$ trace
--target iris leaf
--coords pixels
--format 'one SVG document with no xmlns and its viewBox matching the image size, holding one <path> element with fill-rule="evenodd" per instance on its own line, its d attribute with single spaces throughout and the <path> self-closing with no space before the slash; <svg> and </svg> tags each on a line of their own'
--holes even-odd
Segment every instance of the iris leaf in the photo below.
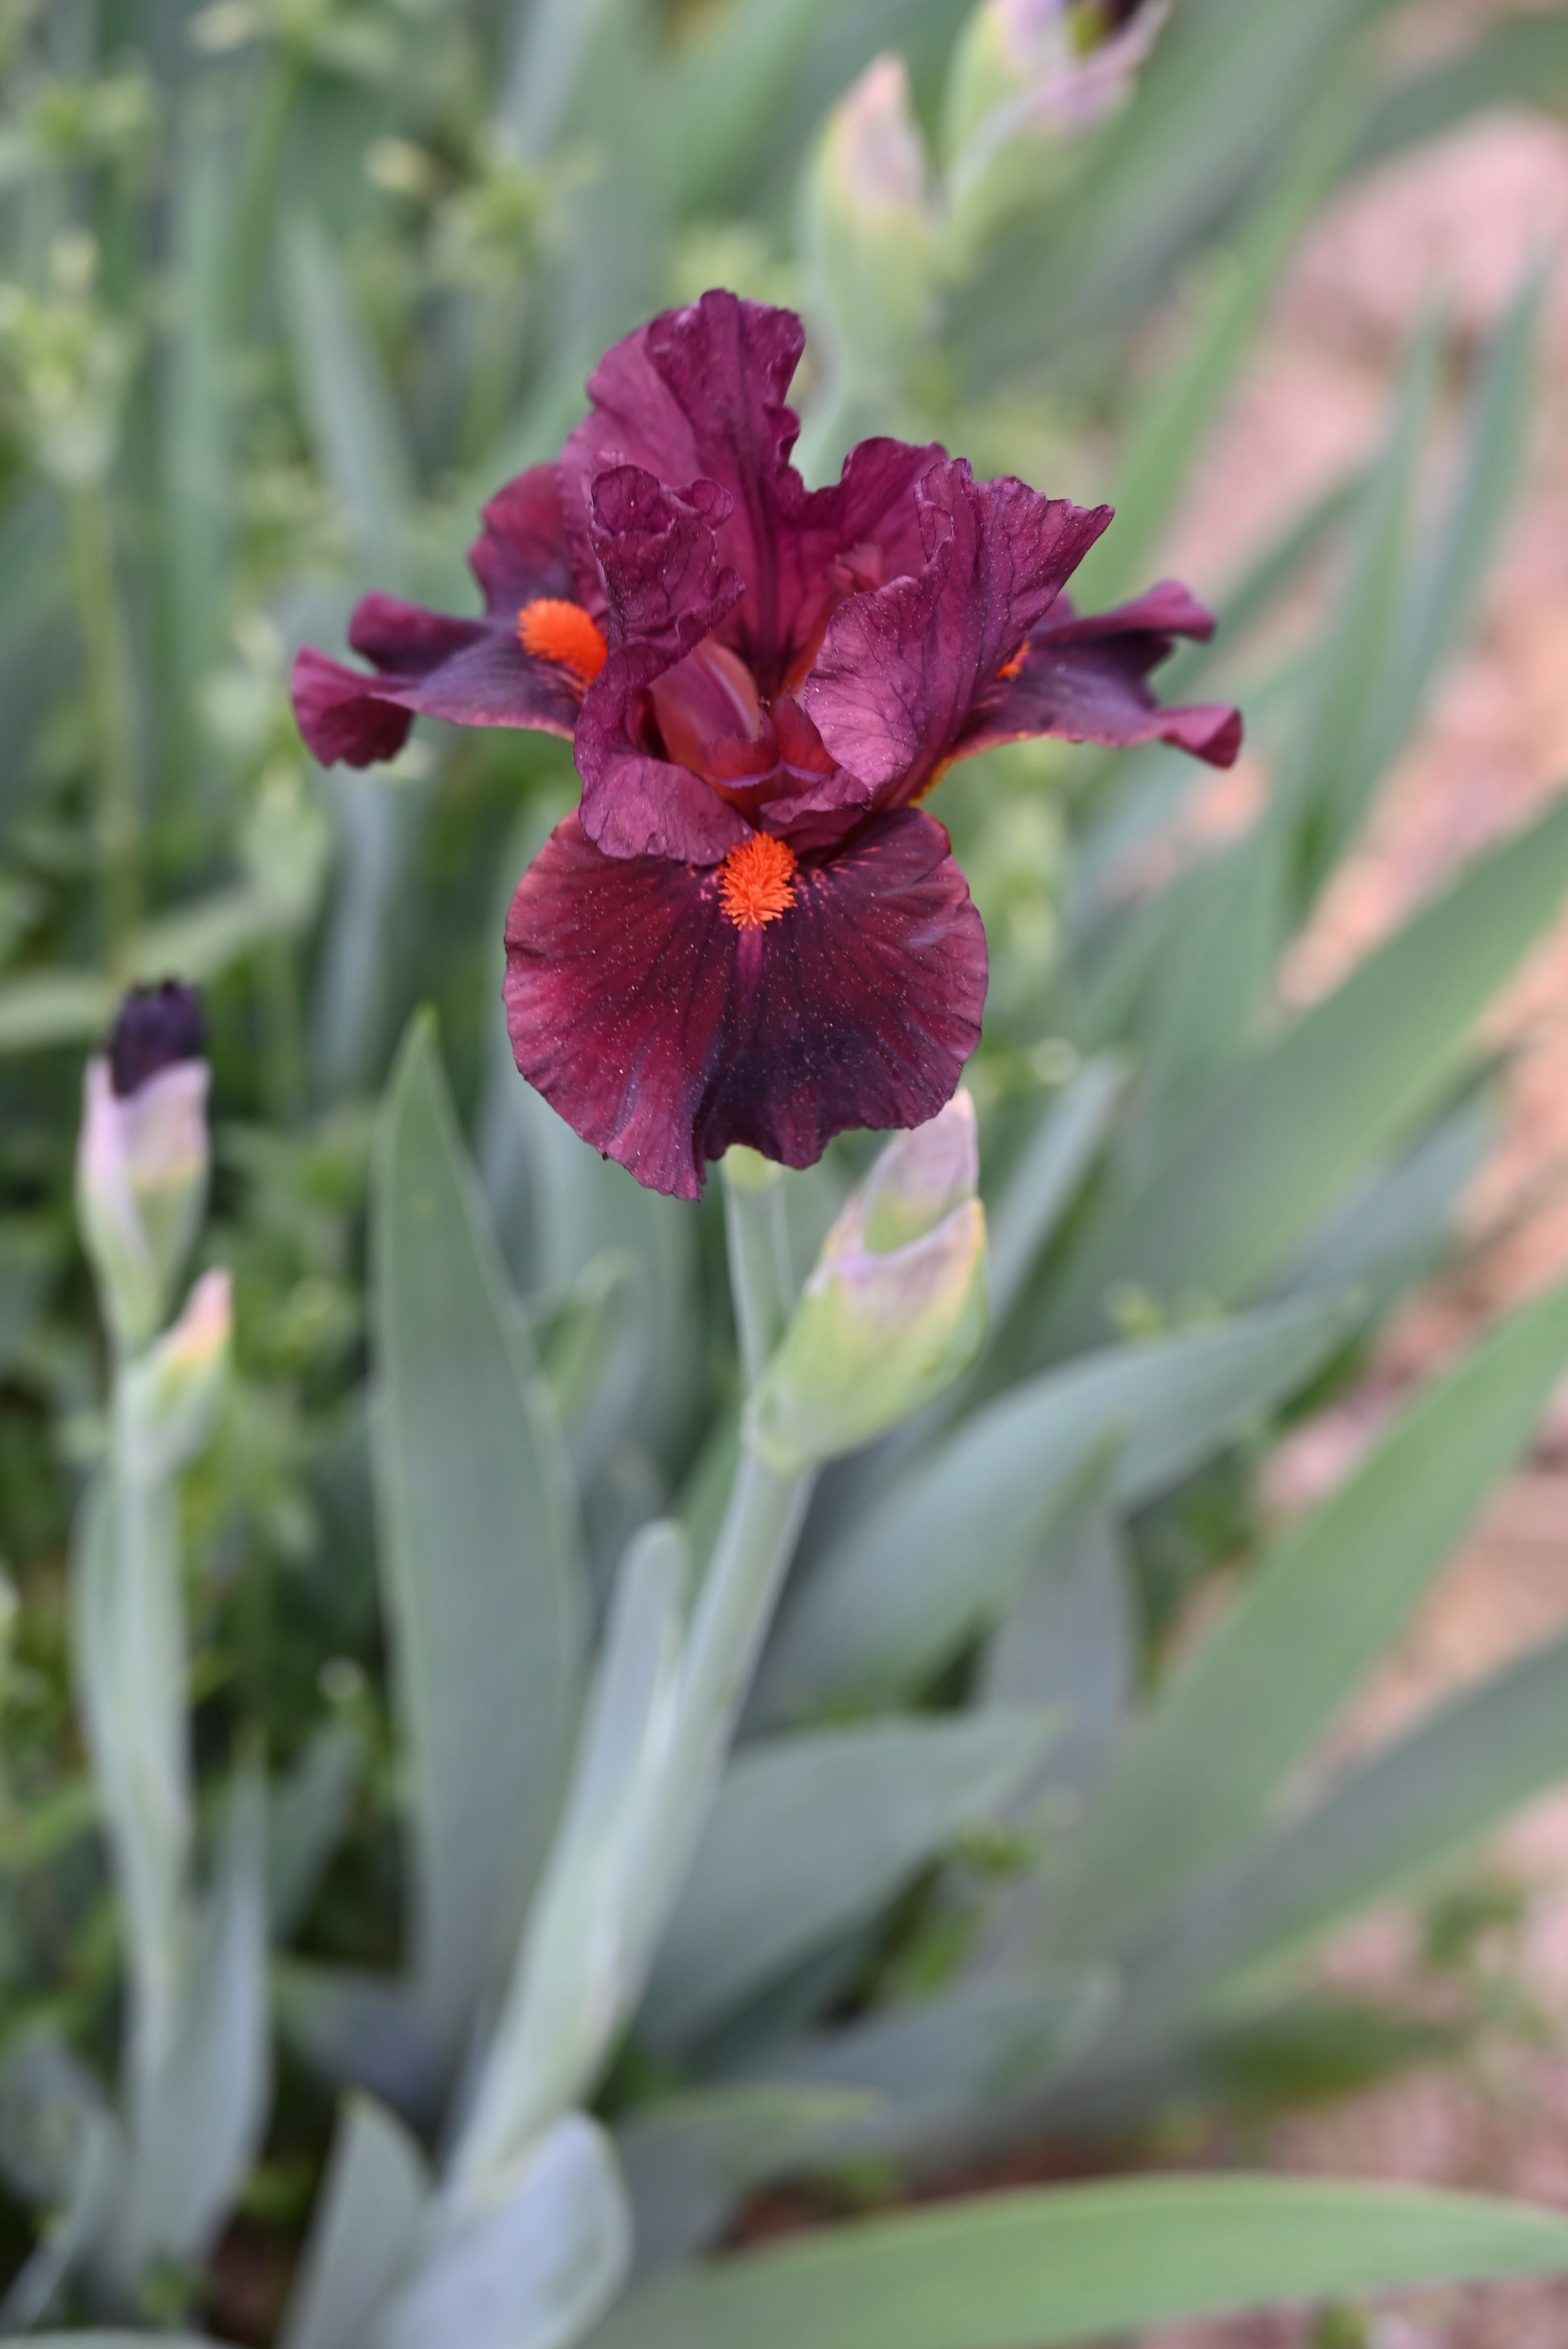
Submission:
<svg viewBox="0 0 1568 2349">
<path fill-rule="evenodd" d="M 665 2097 L 638 2110 L 617 2130 L 616 2144 L 634 2211 L 636 2245 L 635 2275 L 639 2280 L 703 2249 L 721 2230 L 739 2198 L 769 2179 L 805 2167 L 837 2150 L 879 2106 L 876 2095 L 852 2087 L 768 2080 L 723 2083 Z"/>
<path fill-rule="evenodd" d="M 1568 1773 L 1568 1640 L 1558 1639 L 1465 1690 L 1343 1775 L 1309 1811 L 1209 1875 L 1175 1916 L 1167 1918 L 1134 1976 L 1129 2003 L 1134 2019 L 1150 2001 L 1165 2007 L 1184 1991 L 1212 1992 L 1235 1973 L 1284 1957 L 1370 1903 L 1407 1892 L 1471 1846 L 1516 1808 Z"/>
<path fill-rule="evenodd" d="M 688 2045 L 794 1966 L 879 1911 L 913 1876 L 965 1830 L 992 1818 L 1043 1754 L 1050 1733 L 1039 1714 L 997 1712 L 964 1721 L 889 1721 L 842 1731 L 803 1733 L 746 1746 L 730 1769 L 654 1970 L 641 2027 L 659 2048 Z"/>
<path fill-rule="evenodd" d="M 376 2312 L 409 2264 L 427 2197 L 426 2166 L 418 2147 L 391 2115 L 366 2096 L 347 2098 L 342 2108 L 321 2199 L 280 2334 L 280 2349 L 354 2349 Z"/>
<path fill-rule="evenodd" d="M 1290 1773 L 1399 1632 L 1495 1482 L 1517 1457 L 1568 1361 L 1568 1288 L 1559 1288 L 1500 1324 L 1460 1365 L 1421 1394 L 1339 1491 L 1275 1540 L 1216 1630 L 1170 1677 L 1119 1756 L 1114 1772 L 1066 1855 L 1053 1889 L 1051 1948 L 1065 1959 L 1100 1955 L 1234 1847 L 1267 1816 Z"/>
<path fill-rule="evenodd" d="M 842 1526 L 789 1599 L 759 1679 L 757 1715 L 769 1721 L 917 1687 L 965 1641 L 1006 1609 L 1050 1524 L 1076 1504 L 1099 1462 L 1120 1446 L 1113 1484 L 1121 1506 L 1133 1506 L 1171 1485 L 1305 1382 L 1348 1328 L 1344 1306 L 1319 1304 L 1268 1312 L 1144 1344 L 1109 1350 L 1029 1381 L 978 1410 L 932 1453 Z"/>
<path fill-rule="evenodd" d="M 291 336 L 303 407 L 318 462 L 345 511 L 366 573 L 393 588 L 407 581 L 412 531 L 413 467 L 391 387 L 359 316 L 354 295 L 324 226 L 312 217 L 302 217 L 292 222 L 284 248 L 284 310 Z"/>
<path fill-rule="evenodd" d="M 1056 1351 L 1076 1350 L 1104 1328 L 1106 1293 L 1114 1282 L 1135 1282 L 1164 1300 L 1202 1295 L 1231 1303 L 1271 1277 L 1341 1193 L 1405 1136 L 1452 1081 L 1470 1048 L 1466 1030 L 1556 915 L 1568 882 L 1568 808 L 1557 804 L 1533 824 L 1471 863 L 1447 890 L 1354 970 L 1339 988 L 1253 1054 L 1191 1112 L 1121 1195 L 1105 1195 L 1047 1310 L 1047 1340 Z"/>
<path fill-rule="evenodd" d="M 377 1141 L 373 1193 L 373 1295 L 381 1399 L 375 1454 L 385 1579 L 408 1762 L 415 1852 L 415 1967 L 439 2038 L 453 2057 L 481 1999 L 498 1988 L 560 1801 L 583 1677 L 585 1591 L 564 1456 L 444 1092 L 431 1024 L 422 1019 L 411 1028 L 389 1090 Z"/>
<path fill-rule="evenodd" d="M 260 1783 L 241 1779 L 232 1795 L 217 1883 L 179 1998 L 174 2035 L 166 2062 L 148 2084 L 142 2106 L 136 2114 L 124 2210 L 116 2231 L 115 2259 L 126 2275 L 138 2275 L 156 2254 L 196 2262 L 206 2257 L 238 2197 L 261 2141 L 270 2095 L 271 2052 L 266 1979 L 267 1921 L 264 1875 L 264 1816 Z"/>
<path fill-rule="evenodd" d="M 593 2339 L 600 2349 L 794 2349 L 808 2340 L 814 2349 L 1038 2349 L 1118 2334 L 1165 2320 L 1411 2284 L 1568 2272 L 1568 2222 L 1542 2209 L 1474 2198 L 1280 2178 L 1148 2178 L 1004 2194 L 860 2223 L 710 2265 L 635 2293 Z"/>
</svg>

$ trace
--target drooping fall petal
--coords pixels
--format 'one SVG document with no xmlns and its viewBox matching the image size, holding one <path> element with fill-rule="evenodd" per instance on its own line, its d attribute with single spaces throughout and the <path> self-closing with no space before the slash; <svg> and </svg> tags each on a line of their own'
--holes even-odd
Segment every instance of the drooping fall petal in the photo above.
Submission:
<svg viewBox="0 0 1568 2349">
<path fill-rule="evenodd" d="M 662 860 L 606 858 L 573 816 L 558 828 L 519 886 L 507 922 L 506 1013 L 518 1068 L 583 1137 L 652 1186 L 685 1197 L 700 1194 L 706 1162 L 739 1142 L 795 1167 L 813 1164 L 833 1134 L 849 1128 L 912 1126 L 933 1115 L 951 1094 L 978 1036 L 987 969 L 983 929 L 939 823 L 906 811 L 870 819 L 830 858 L 793 868 L 789 883 L 767 895 L 775 855 L 758 852 L 757 877 Z"/>
<path fill-rule="evenodd" d="M 407 740 L 414 714 L 422 714 L 460 724 L 526 728 L 571 736 L 586 688 L 603 657 L 599 622 L 581 600 L 553 468 L 545 465 L 517 477 L 484 509 L 484 527 L 469 557 L 485 598 L 485 617 L 463 620 L 377 593 L 362 599 L 349 622 L 349 645 L 371 664 L 372 674 L 350 668 L 307 647 L 296 657 L 291 684 L 296 715 L 307 746 L 321 762 L 362 766 L 393 758 Z M 578 625 L 567 630 L 530 628 L 526 615 L 574 613 Z"/>
<path fill-rule="evenodd" d="M 1203 641 L 1212 634 L 1212 617 L 1178 582 L 1163 582 L 1137 599 L 1102 615 L 1076 617 L 1058 608 L 1033 634 L 1018 658 L 980 699 L 955 754 L 962 757 L 1000 741 L 1046 735 L 1118 747 L 1161 740 L 1222 768 L 1233 763 L 1240 749 L 1243 723 L 1236 709 L 1221 703 L 1161 707 L 1148 680 L 1150 671 L 1170 656 L 1178 635 Z"/>
</svg>

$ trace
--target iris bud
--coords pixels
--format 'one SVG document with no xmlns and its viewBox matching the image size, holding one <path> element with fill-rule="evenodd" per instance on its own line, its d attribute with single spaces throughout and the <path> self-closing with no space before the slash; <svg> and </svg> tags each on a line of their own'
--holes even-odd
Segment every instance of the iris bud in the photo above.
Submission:
<svg viewBox="0 0 1568 2349">
<path fill-rule="evenodd" d="M 754 1392 L 748 1416 L 748 1439 L 760 1457 L 779 1473 L 790 1474 L 866 1443 L 938 1397 L 974 1362 L 986 1321 L 985 1221 L 976 1193 L 977 1156 L 973 1103 L 963 1090 L 935 1118 L 889 1144 L 830 1232 L 788 1330 Z"/>
<path fill-rule="evenodd" d="M 836 470 L 841 441 L 861 423 L 897 402 L 908 367 L 926 344 L 934 315 L 943 255 L 941 223 L 921 130 L 913 109 L 906 68 L 901 57 L 887 55 L 873 60 L 831 113 L 805 181 L 803 229 L 813 326 L 826 367 L 832 416 L 810 419 L 805 432 L 829 435 L 810 460 L 819 470 Z"/>
<path fill-rule="evenodd" d="M 1072 141 L 1120 103 L 1167 11 L 1161 0 L 983 0 L 960 36 L 948 77 L 942 141 L 956 233 L 963 246 L 972 247 L 995 233 L 1004 218 L 1061 194 Z"/>
<path fill-rule="evenodd" d="M 170 1477 L 197 1455 L 210 1435 L 222 1399 L 228 1369 L 232 1320 L 231 1278 L 226 1269 L 212 1268 L 200 1278 L 192 1287 L 180 1318 L 139 1360 L 128 1366 L 119 1385 L 117 1407 L 120 1413 L 120 1455 L 135 1475 L 149 1482 Z"/>
<path fill-rule="evenodd" d="M 125 1000 L 107 1050 L 88 1062 L 77 1166 L 77 1212 L 106 1319 L 119 1348 L 129 1352 L 146 1343 L 163 1320 L 202 1213 L 211 1165 L 206 1108 L 209 1080 L 200 1004 L 193 991 L 170 980 L 156 988 L 132 989 Z"/>
</svg>

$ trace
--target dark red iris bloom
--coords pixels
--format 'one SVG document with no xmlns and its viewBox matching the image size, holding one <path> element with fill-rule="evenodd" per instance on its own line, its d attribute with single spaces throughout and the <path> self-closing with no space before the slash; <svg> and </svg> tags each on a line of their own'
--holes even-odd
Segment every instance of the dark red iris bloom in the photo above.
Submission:
<svg viewBox="0 0 1568 2349">
<path fill-rule="evenodd" d="M 1095 618 L 1073 614 L 1065 582 L 1110 518 L 1006 479 L 980 482 L 939 447 L 862 441 L 833 485 L 809 492 L 788 460 L 799 428 L 784 398 L 804 343 L 795 316 L 715 292 L 653 321 L 608 353 L 588 385 L 593 408 L 554 464 L 523 473 L 490 503 L 470 560 L 485 598 L 482 619 L 452 619 L 374 595 L 357 606 L 348 634 L 370 675 L 303 651 L 293 676 L 298 721 L 317 758 L 362 764 L 393 756 L 417 711 L 462 723 L 538 728 L 573 737 L 583 798 L 521 879 L 507 923 L 506 1010 L 518 1068 L 585 1139 L 654 1188 L 695 1197 L 708 1161 L 739 1142 L 796 1167 L 812 1164 L 838 1131 L 923 1123 L 949 1098 L 977 1040 L 987 975 L 985 935 L 943 827 L 915 806 L 951 761 L 1007 740 L 1047 734 L 1117 746 L 1162 739 L 1222 766 L 1236 756 L 1241 721 L 1226 706 L 1159 709 L 1146 679 L 1179 635 L 1207 636 L 1210 616 L 1173 582 Z"/>
</svg>

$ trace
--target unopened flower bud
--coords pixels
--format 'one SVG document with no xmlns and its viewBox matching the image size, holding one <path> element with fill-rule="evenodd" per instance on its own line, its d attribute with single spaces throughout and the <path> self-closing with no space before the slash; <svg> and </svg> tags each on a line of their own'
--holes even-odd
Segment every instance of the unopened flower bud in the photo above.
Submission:
<svg viewBox="0 0 1568 2349">
<path fill-rule="evenodd" d="M 803 228 L 814 322 L 839 398 L 851 411 L 895 398 L 904 370 L 931 328 L 942 261 L 941 225 L 922 133 L 912 103 L 906 67 L 892 55 L 875 58 L 833 109 L 806 177 Z"/>
<path fill-rule="evenodd" d="M 960 37 L 949 75 L 943 145 L 960 238 L 972 244 L 995 230 L 1002 216 L 1057 192 L 1070 141 L 1104 118 L 1124 97 L 1168 10 L 1163 0 L 983 0 Z"/>
<path fill-rule="evenodd" d="M 149 1482 L 170 1476 L 194 1458 L 208 1440 L 220 1406 L 228 1371 L 232 1319 L 232 1285 L 228 1270 L 213 1268 L 195 1281 L 179 1319 L 123 1374 L 119 1389 L 120 1451 L 132 1474 Z"/>
<path fill-rule="evenodd" d="M 985 1215 L 975 1195 L 978 1165 L 971 1097 L 962 1090 L 936 1118 L 890 1143 L 830 1232 L 789 1329 L 757 1387 L 748 1416 L 748 1441 L 769 1465 L 788 1474 L 864 1444 L 941 1395 L 972 1363 L 984 1336 L 986 1316 Z"/>
<path fill-rule="evenodd" d="M 145 1343 L 161 1323 L 203 1210 L 210 1163 L 206 1110 L 209 1077 L 200 1003 L 192 989 L 169 980 L 158 987 L 132 989 L 124 1001 L 107 1050 L 88 1062 L 77 1170 L 78 1214 L 106 1319 L 120 1349 L 129 1351 Z"/>
</svg>

